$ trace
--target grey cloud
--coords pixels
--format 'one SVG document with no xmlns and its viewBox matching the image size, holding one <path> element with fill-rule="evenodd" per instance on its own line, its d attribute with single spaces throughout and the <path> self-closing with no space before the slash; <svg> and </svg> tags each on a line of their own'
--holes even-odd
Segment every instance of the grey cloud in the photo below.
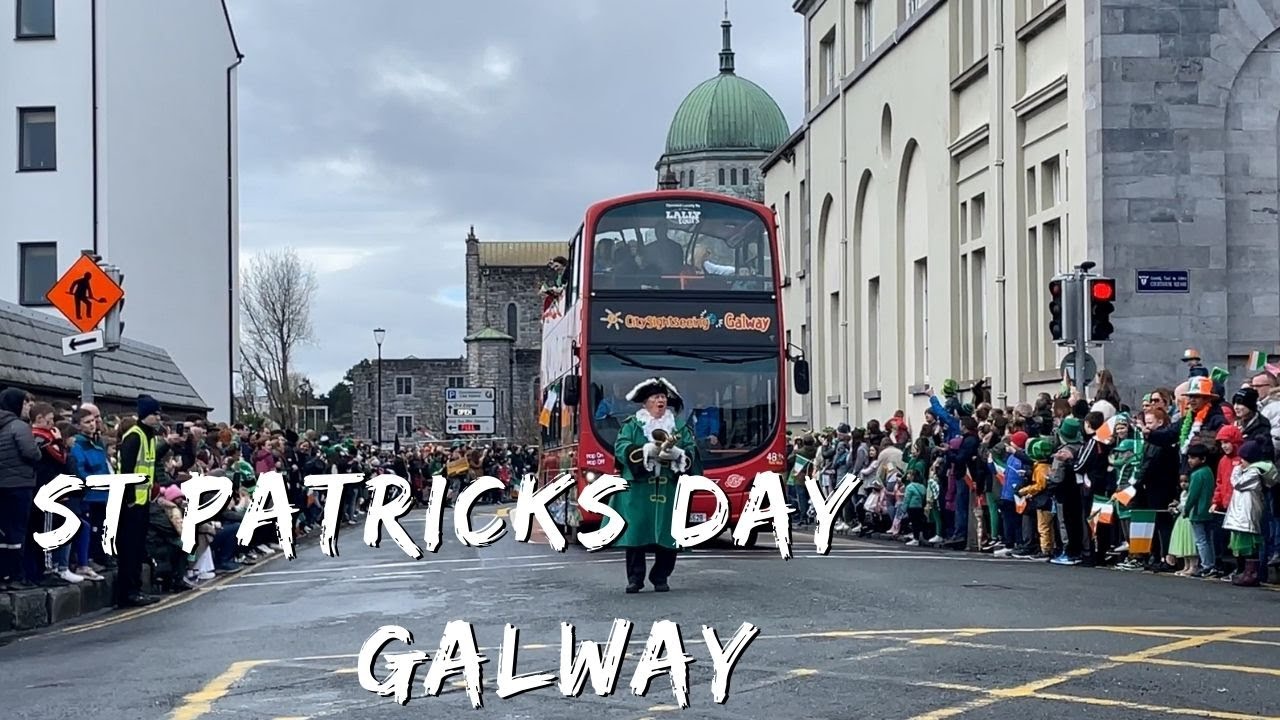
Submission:
<svg viewBox="0 0 1280 720">
<path fill-rule="evenodd" d="M 606 0 L 475 0 L 459 3 L 368 0 L 358 3 L 231 0 L 232 16 L 246 59 L 240 73 L 242 241 L 246 249 L 289 244 L 330 263 L 337 249 L 386 251 L 357 258 L 351 269 L 321 277 L 321 294 L 314 314 L 321 345 L 306 352 L 303 360 L 319 386 L 332 384 L 346 368 L 373 352 L 370 331 L 375 324 L 400 327 L 384 349 L 394 354 L 454 356 L 461 351 L 462 311 L 433 301 L 425 290 L 461 282 L 462 239 L 470 223 L 485 240 L 568 239 L 587 204 L 602 197 L 650 188 L 672 114 L 685 93 L 718 70 L 720 0 L 652 0 L 643 3 Z M 785 2 L 732 2 L 738 70 L 772 92 L 794 127 L 802 112 L 802 21 Z"/>
</svg>

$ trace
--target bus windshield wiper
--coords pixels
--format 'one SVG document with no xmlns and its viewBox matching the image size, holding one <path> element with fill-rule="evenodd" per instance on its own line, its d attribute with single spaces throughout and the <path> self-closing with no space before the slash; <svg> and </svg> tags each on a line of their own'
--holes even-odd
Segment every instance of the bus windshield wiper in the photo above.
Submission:
<svg viewBox="0 0 1280 720">
<path fill-rule="evenodd" d="M 653 365 L 642 363 L 629 356 L 619 352 L 610 346 L 604 349 L 606 353 L 619 360 L 625 365 L 641 369 L 656 371 L 677 371 L 686 370 L 689 368 L 657 365 Z"/>
<path fill-rule="evenodd" d="M 667 353 L 678 356 L 701 360 L 708 362 L 727 364 L 742 364 L 775 358 L 777 353 L 757 354 L 745 356 L 728 356 L 712 354 L 706 354 L 672 348 L 666 348 Z"/>
</svg>

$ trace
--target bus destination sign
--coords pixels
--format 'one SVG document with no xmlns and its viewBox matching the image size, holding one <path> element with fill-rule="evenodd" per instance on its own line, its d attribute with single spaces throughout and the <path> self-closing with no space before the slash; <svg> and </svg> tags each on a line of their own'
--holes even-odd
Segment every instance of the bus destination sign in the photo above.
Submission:
<svg viewBox="0 0 1280 720">
<path fill-rule="evenodd" d="M 778 339 L 777 305 L 769 303 L 664 301 L 609 301 L 595 303 L 591 319 L 592 337 L 594 342 L 647 344 L 656 343 L 707 343 L 756 346 L 776 346 Z"/>
</svg>

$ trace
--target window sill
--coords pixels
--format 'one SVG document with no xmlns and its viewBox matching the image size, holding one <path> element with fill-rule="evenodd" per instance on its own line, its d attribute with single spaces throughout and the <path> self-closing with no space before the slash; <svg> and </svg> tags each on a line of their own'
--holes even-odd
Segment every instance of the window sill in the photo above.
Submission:
<svg viewBox="0 0 1280 720">
<path fill-rule="evenodd" d="M 909 386 L 907 389 L 909 395 L 918 397 L 927 395 L 930 387 L 930 384 L 926 382 Z"/>
<path fill-rule="evenodd" d="M 56 167 L 44 168 L 24 168 L 20 167 L 15 171 L 18 173 L 33 173 L 56 172 L 57 168 Z"/>
<path fill-rule="evenodd" d="M 33 302 L 19 302 L 18 304 L 23 307 L 34 308 L 47 308 L 54 307 L 53 304 L 42 299 L 41 301 Z"/>
<path fill-rule="evenodd" d="M 1016 39 L 1020 42 L 1027 42 L 1045 30 L 1066 13 L 1066 0 L 1057 0 L 1025 23 L 1016 33 Z"/>
<path fill-rule="evenodd" d="M 864 391 L 863 396 L 864 400 L 871 401 L 878 401 L 882 399 L 882 391 L 877 389 L 875 390 Z"/>
<path fill-rule="evenodd" d="M 1025 385 L 1035 384 L 1060 383 L 1062 378 L 1062 371 L 1056 370 L 1048 370 L 1023 373 L 1020 378 L 1021 383 Z"/>
<path fill-rule="evenodd" d="M 834 395 L 830 395 L 826 396 L 827 403 L 833 405 L 837 405 L 841 403 L 841 395 L 838 394 Z"/>
<path fill-rule="evenodd" d="M 56 35 L 52 33 L 48 34 L 17 34 L 14 36 L 14 40 L 19 42 L 34 41 L 48 41 L 56 39 Z"/>
<path fill-rule="evenodd" d="M 987 75 L 989 67 L 988 56 L 984 56 L 957 75 L 951 82 L 951 91 L 958 92 L 971 85 Z"/>
</svg>

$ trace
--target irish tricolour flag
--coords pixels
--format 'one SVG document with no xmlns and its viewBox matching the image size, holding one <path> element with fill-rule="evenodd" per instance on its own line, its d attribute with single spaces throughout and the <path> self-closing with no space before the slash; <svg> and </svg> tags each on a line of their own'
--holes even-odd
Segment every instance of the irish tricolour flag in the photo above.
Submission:
<svg viewBox="0 0 1280 720">
<path fill-rule="evenodd" d="M 1148 510 L 1133 510 L 1130 515 L 1129 550 L 1130 555 L 1142 555 L 1151 553 L 1155 529 L 1156 511 Z"/>
<path fill-rule="evenodd" d="M 1137 488 L 1131 485 L 1116 492 L 1112 495 L 1112 498 L 1127 508 L 1137 494 Z"/>
</svg>

